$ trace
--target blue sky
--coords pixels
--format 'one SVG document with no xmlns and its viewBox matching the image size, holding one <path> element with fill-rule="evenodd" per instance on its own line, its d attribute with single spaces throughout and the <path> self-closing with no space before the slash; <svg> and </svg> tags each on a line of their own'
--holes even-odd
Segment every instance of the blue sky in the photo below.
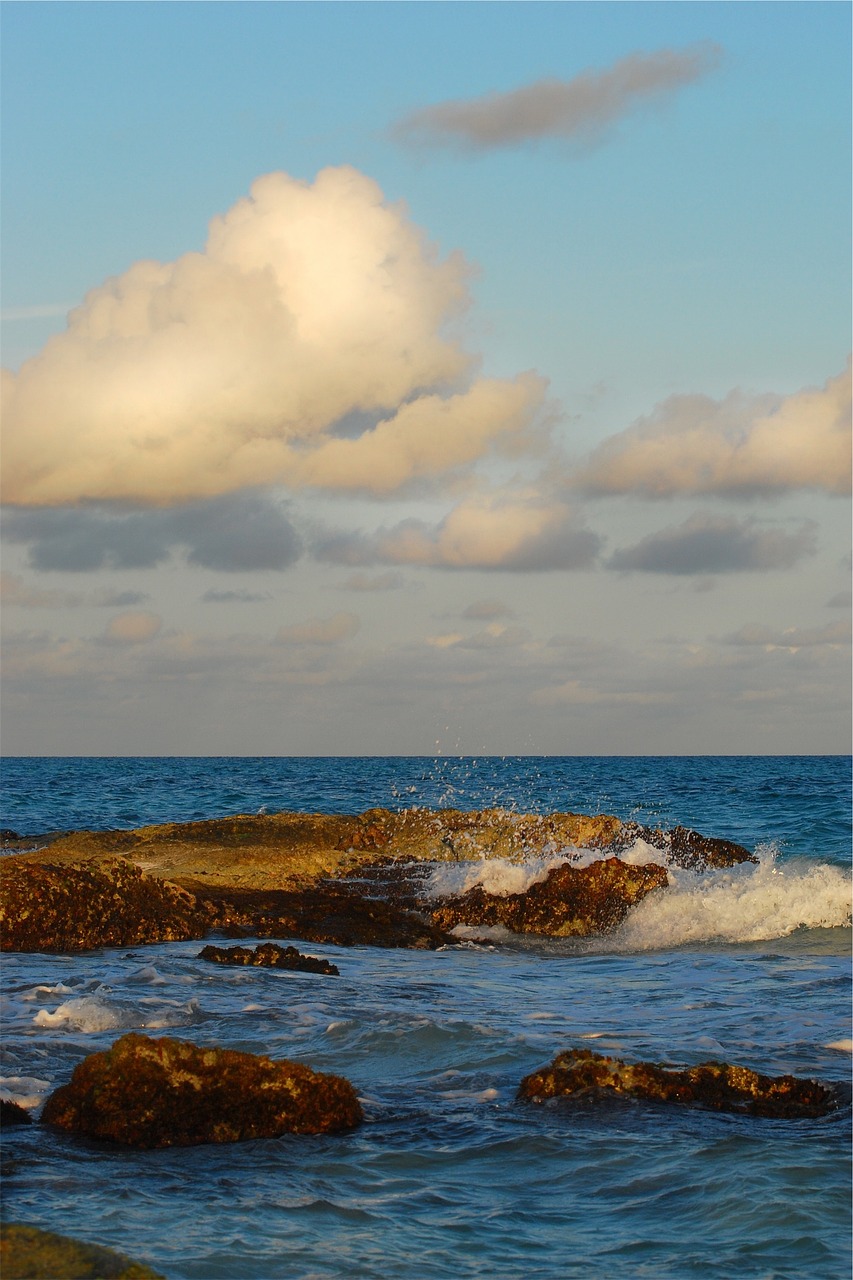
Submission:
<svg viewBox="0 0 853 1280">
<path fill-rule="evenodd" d="M 5 749 L 26 753 L 575 752 L 832 751 L 848 749 L 849 473 L 840 444 L 850 353 L 850 9 L 842 3 L 18 4 L 3 5 L 3 360 L 17 389 L 5 423 Z M 275 268 L 300 332 L 325 335 L 309 354 L 263 323 L 258 292 L 214 296 L 208 223 L 226 214 L 229 269 L 263 266 L 256 232 L 237 233 L 234 210 L 259 177 L 282 171 L 289 182 L 263 188 L 282 240 L 293 229 L 293 192 L 310 190 L 309 229 L 293 242 L 307 267 L 298 309 L 282 263 Z M 85 309 L 86 338 L 66 333 L 66 312 L 113 277 L 179 309 L 181 340 L 118 346 Z M 323 274 L 385 235 L 395 276 L 393 325 L 367 290 L 341 329 L 342 279 Z M 539 113 L 550 82 L 573 104 L 593 78 L 592 105 L 525 135 L 521 101 Z M 446 127 L 447 103 L 461 104 L 461 120 L 512 118 L 514 132 L 490 144 Z M 267 443 L 262 465 L 232 450 L 234 431 Z M 134 263 L 165 263 L 170 283 L 141 284 Z M 305 362 L 323 355 L 331 372 L 303 386 Z M 146 470 L 154 447 L 179 462 Z M 137 453 L 140 414 L 148 414 L 147 452 Z M 319 183 L 322 172 L 357 174 L 357 181 Z M 206 283 L 187 284 L 200 260 Z"/>
</svg>

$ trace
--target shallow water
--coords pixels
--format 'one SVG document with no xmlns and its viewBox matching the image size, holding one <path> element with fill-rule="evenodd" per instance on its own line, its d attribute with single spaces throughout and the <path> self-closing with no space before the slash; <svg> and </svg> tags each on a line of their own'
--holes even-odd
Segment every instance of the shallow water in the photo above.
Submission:
<svg viewBox="0 0 853 1280">
<path fill-rule="evenodd" d="M 426 953 L 307 945 L 301 949 L 334 960 L 341 977 L 222 968 L 198 960 L 199 942 L 65 956 L 5 956 L 2 1070 L 6 1092 L 33 1107 L 86 1056 L 130 1028 L 298 1060 L 351 1078 L 364 1102 L 367 1123 L 351 1135 L 136 1153 L 34 1127 L 4 1134 L 5 1216 L 120 1248 L 177 1280 L 262 1280 L 361 1277 L 693 1277 L 848 1277 L 850 1107 L 817 1121 L 777 1121 L 636 1103 L 531 1105 L 514 1101 L 520 1078 L 572 1045 L 675 1065 L 721 1058 L 765 1071 L 847 1082 L 850 1068 L 850 929 L 845 927 L 842 863 L 848 852 L 847 761 L 692 762 L 668 761 L 656 772 L 653 762 L 592 762 L 456 762 L 439 768 L 466 784 L 446 802 L 466 809 L 516 796 L 519 809 L 601 809 L 693 825 L 708 832 L 771 845 L 759 866 L 705 884 L 683 882 L 650 921 L 633 911 L 620 932 L 595 944 L 530 938 Z M 203 762 L 188 762 L 183 792 L 178 762 L 145 762 L 149 811 L 140 784 L 132 823 L 160 818 L 169 791 L 177 817 L 271 806 L 334 810 L 350 784 L 322 792 L 322 775 L 335 776 L 331 763 L 306 762 L 306 803 L 265 801 L 258 775 L 271 794 L 284 765 L 295 777 L 301 761 L 249 762 L 234 806 L 196 797 L 193 779 Z M 103 815 L 89 825 L 118 825 L 115 804 L 127 804 L 127 770 L 115 788 L 120 800 L 82 786 L 109 773 L 107 762 L 29 762 L 31 809 L 2 822 L 25 832 L 58 825 L 44 796 L 52 767 L 66 771 L 76 810 Z M 348 807 L 352 812 L 378 802 L 396 768 L 401 790 L 418 769 L 428 780 L 407 802 L 435 804 L 438 781 L 425 762 L 382 761 Z M 827 927 L 796 927 L 821 896 L 840 921 Z M 240 762 L 204 762 L 237 775 Z M 809 852 L 807 831 L 819 832 L 819 846 Z M 612 803 L 591 803 L 596 786 Z M 681 780 L 664 793 L 662 775 Z"/>
</svg>

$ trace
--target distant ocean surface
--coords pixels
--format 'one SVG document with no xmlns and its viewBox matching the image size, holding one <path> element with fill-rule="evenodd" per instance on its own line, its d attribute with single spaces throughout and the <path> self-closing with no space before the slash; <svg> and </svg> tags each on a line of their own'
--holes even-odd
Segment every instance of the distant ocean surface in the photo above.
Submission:
<svg viewBox="0 0 853 1280">
<path fill-rule="evenodd" d="M 685 873 L 634 909 L 620 930 L 596 942 L 526 938 L 428 953 L 304 944 L 303 950 L 335 960 L 342 976 L 220 969 L 197 960 L 200 943 L 178 943 L 66 956 L 4 955 L 0 1089 L 35 1110 L 84 1056 L 132 1029 L 299 1060 L 349 1077 L 362 1099 L 368 1121 L 354 1134 L 136 1153 L 31 1127 L 4 1133 L 4 1217 L 118 1248 L 175 1280 L 458 1280 L 736 1277 L 740 1280 L 833 1279 L 850 1276 L 850 1106 L 820 1120 L 787 1122 L 631 1103 L 531 1106 L 514 1102 L 518 1081 L 566 1047 L 580 1047 L 673 1065 L 723 1059 L 764 1071 L 850 1082 L 850 759 L 845 757 L 388 758 L 8 759 L 2 763 L 2 827 L 28 835 L 284 810 L 355 813 L 374 806 L 603 812 L 665 828 L 680 824 L 743 843 L 758 853 L 759 863 L 697 878 Z"/>
</svg>

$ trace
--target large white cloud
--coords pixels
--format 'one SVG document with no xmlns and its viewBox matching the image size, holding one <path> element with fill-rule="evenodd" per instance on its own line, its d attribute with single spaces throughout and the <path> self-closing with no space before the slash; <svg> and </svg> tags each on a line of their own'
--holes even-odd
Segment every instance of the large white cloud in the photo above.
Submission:
<svg viewBox="0 0 853 1280">
<path fill-rule="evenodd" d="M 468 267 L 458 253 L 441 261 L 402 207 L 387 203 L 375 182 L 350 167 L 324 169 L 311 184 L 277 172 L 257 179 L 248 196 L 211 222 L 206 248 L 168 263 L 142 261 L 92 291 L 69 317 L 68 327 L 15 374 L 4 370 L 4 502 L 53 506 L 93 499 L 122 499 L 163 505 L 261 484 L 312 485 L 388 492 L 414 477 L 435 476 L 467 465 L 527 428 L 544 391 L 542 381 L 529 374 L 514 380 L 472 379 L 472 357 L 447 336 L 446 325 L 466 304 Z"/>
<path fill-rule="evenodd" d="M 777 494 L 798 490 L 817 490 L 839 495 L 851 492 L 851 371 L 849 366 L 819 388 L 807 388 L 786 397 L 746 395 L 735 391 L 719 402 L 702 395 L 675 395 L 659 405 L 654 413 L 604 442 L 574 474 L 572 482 L 589 492 L 602 495 L 633 493 L 652 499 L 684 494 L 714 494 L 727 497 Z"/>
</svg>

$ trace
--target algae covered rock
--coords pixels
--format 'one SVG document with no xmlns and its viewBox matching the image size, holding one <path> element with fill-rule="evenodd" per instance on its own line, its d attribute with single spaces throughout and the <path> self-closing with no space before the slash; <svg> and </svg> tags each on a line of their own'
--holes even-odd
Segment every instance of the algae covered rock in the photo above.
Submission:
<svg viewBox="0 0 853 1280">
<path fill-rule="evenodd" d="M 144 1265 L 133 1261 L 122 1254 L 98 1245 L 85 1243 L 24 1224 L 4 1224 L 0 1229 L 0 1274 L 4 1280 L 163 1280 L 163 1276 Z"/>
<path fill-rule="evenodd" d="M 620 1095 L 643 1099 L 686 1104 L 722 1111 L 740 1112 L 756 1116 L 780 1118 L 806 1118 L 823 1116 L 836 1107 L 836 1100 L 832 1091 L 817 1081 L 802 1079 L 789 1075 L 770 1077 L 741 1066 L 712 1062 L 680 1070 L 643 1062 L 629 1063 L 586 1050 L 570 1050 L 558 1054 L 553 1063 L 523 1078 L 518 1097 L 539 1103 L 552 1098 L 573 1096 L 600 1099 Z"/>
<path fill-rule="evenodd" d="M 155 1039 L 130 1032 L 117 1040 L 109 1050 L 91 1055 L 76 1066 L 70 1083 L 57 1089 L 46 1101 L 41 1120 L 62 1129 L 143 1149 L 239 1141 L 280 1136 L 286 1133 L 309 1134 L 332 1133 L 354 1128 L 363 1116 L 353 1085 L 338 1075 L 316 1073 L 303 1064 L 230 1050 L 203 1047 L 170 1038 Z"/>
<path fill-rule="evenodd" d="M 241 946 L 226 948 L 211 945 L 205 946 L 197 958 L 221 964 L 241 966 L 259 966 L 335 976 L 339 975 L 339 969 L 327 960 L 316 957 L 303 955 L 293 945 L 283 948 L 273 943 L 266 943 L 252 949 Z"/>
<path fill-rule="evenodd" d="M 72 952 L 108 946 L 125 946 L 202 937 L 210 921 L 195 896 L 178 886 L 147 875 L 120 857 L 96 864 L 69 865 L 34 862 L 12 857 L 0 860 L 2 950 L 11 951 Z"/>
<path fill-rule="evenodd" d="M 446 900 L 432 915 L 433 923 L 444 930 L 459 925 L 490 926 L 499 925 L 518 933 L 536 933 L 554 936 L 585 936 L 605 932 L 621 923 L 630 908 L 650 892 L 667 884 L 666 870 L 655 864 L 640 866 L 629 865 L 616 858 L 608 858 L 580 868 L 565 863 L 553 868 L 544 880 L 532 885 L 523 893 L 494 895 L 477 886 L 462 895 Z"/>
</svg>

